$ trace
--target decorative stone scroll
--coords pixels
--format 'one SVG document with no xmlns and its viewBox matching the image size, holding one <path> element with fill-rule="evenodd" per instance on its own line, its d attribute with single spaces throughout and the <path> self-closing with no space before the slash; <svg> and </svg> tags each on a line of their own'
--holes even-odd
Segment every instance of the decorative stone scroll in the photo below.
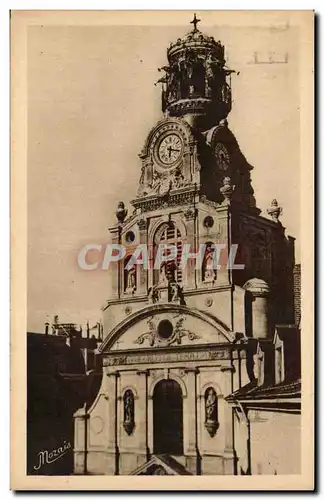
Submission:
<svg viewBox="0 0 324 500">
<path fill-rule="evenodd" d="M 183 325 L 185 319 L 182 315 L 177 322 L 173 325 L 172 321 L 166 320 L 161 320 L 157 325 L 153 317 L 148 320 L 149 331 L 139 336 L 133 343 L 142 344 L 146 341 L 151 346 L 163 346 L 175 344 L 181 344 L 183 337 L 187 336 L 190 341 L 193 341 L 200 338 L 200 336 L 186 329 Z"/>
</svg>

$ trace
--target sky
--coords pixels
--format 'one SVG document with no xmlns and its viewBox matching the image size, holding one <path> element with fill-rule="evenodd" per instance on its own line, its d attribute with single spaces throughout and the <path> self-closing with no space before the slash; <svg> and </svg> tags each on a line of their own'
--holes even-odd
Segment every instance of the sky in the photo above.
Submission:
<svg viewBox="0 0 324 500">
<path fill-rule="evenodd" d="M 160 88 L 153 85 L 161 75 L 157 69 L 166 64 L 166 49 L 170 43 L 190 30 L 188 13 L 184 12 L 177 19 L 177 25 L 160 24 L 90 26 L 86 25 L 35 25 L 28 28 L 27 58 L 28 66 L 28 146 L 27 157 L 28 179 L 28 331 L 44 332 L 44 322 L 52 319 L 56 313 L 62 321 L 84 324 L 88 320 L 93 323 L 101 318 L 101 307 L 110 294 L 108 271 L 82 271 L 77 264 L 77 256 L 80 249 L 87 243 L 106 244 L 110 242 L 108 227 L 114 223 L 117 203 L 122 199 L 131 212 L 129 201 L 135 197 L 141 166 L 138 155 L 150 130 L 162 116 Z M 235 135 L 248 162 L 253 166 L 252 179 L 257 205 L 265 216 L 272 199 L 276 197 L 283 208 L 282 222 L 288 234 L 296 237 L 296 259 L 298 263 L 300 228 L 299 200 L 300 195 L 299 48 L 299 28 L 281 21 L 279 28 L 265 22 L 263 26 L 220 24 L 208 22 L 201 13 L 200 30 L 223 42 L 228 66 L 240 73 L 232 77 L 233 108 L 228 118 L 229 127 Z M 255 52 L 259 63 L 255 65 Z"/>
</svg>

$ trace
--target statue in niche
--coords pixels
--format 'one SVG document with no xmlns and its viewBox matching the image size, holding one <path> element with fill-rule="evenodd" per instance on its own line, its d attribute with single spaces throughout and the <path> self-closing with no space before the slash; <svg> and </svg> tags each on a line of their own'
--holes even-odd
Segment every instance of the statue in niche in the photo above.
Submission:
<svg viewBox="0 0 324 500">
<path fill-rule="evenodd" d="M 150 303 L 154 303 L 153 304 L 158 302 L 160 298 L 160 294 L 158 289 L 156 289 L 156 286 L 152 286 L 154 287 L 150 287 L 148 291 L 148 298 Z"/>
<path fill-rule="evenodd" d="M 168 98 L 169 102 L 173 102 L 179 98 L 179 93 L 178 84 L 179 80 L 178 69 L 177 65 L 174 65 L 170 68 L 171 70 L 168 76 Z"/>
<path fill-rule="evenodd" d="M 180 98 L 178 85 L 180 77 L 177 64 L 173 64 L 172 66 L 164 66 L 158 69 L 158 71 L 164 71 L 165 75 L 158 80 L 155 84 L 162 83 L 162 109 L 164 112 L 167 107 L 168 103 L 172 102 Z"/>
<path fill-rule="evenodd" d="M 165 262 L 161 264 L 160 269 L 159 284 L 166 285 L 167 285 L 168 281 L 167 282 L 166 271 L 166 264 Z"/>
<path fill-rule="evenodd" d="M 184 99 L 188 97 L 189 93 L 190 78 L 188 77 L 187 66 L 186 60 L 182 60 L 179 62 L 178 75 L 179 73 L 180 91 L 180 98 Z"/>
<path fill-rule="evenodd" d="M 227 104 L 230 104 L 231 102 L 231 90 L 228 84 L 225 82 L 222 87 L 221 92 L 222 101 Z"/>
<path fill-rule="evenodd" d="M 134 396 L 132 391 L 131 390 L 127 390 L 124 395 L 124 420 L 123 424 L 124 428 L 128 435 L 130 435 L 131 434 L 133 430 L 135 425 L 134 414 Z"/>
<path fill-rule="evenodd" d="M 167 285 L 173 282 L 175 282 L 175 276 L 176 264 L 172 261 L 168 261 L 170 262 L 164 262 L 161 264 L 160 271 L 160 278 L 159 282 Z"/>
<path fill-rule="evenodd" d="M 217 412 L 217 398 L 215 390 L 211 387 L 206 390 L 205 395 L 205 427 L 212 438 L 216 433 L 217 429 L 219 425 L 217 421 L 218 417 Z"/>
<path fill-rule="evenodd" d="M 129 269 L 125 269 L 126 280 L 126 285 L 125 292 L 132 293 L 134 293 L 136 289 L 136 269 L 135 265 L 132 265 Z"/>
<path fill-rule="evenodd" d="M 170 301 L 173 302 L 178 302 L 180 299 L 180 288 L 177 282 L 171 282 L 170 285 Z"/>
<path fill-rule="evenodd" d="M 205 61 L 205 91 L 206 97 L 212 97 L 214 84 L 214 69 L 215 63 L 212 55 L 210 51 Z"/>
<path fill-rule="evenodd" d="M 215 281 L 216 277 L 217 270 L 215 269 L 214 268 L 214 249 L 211 245 L 207 245 L 207 247 L 205 251 L 204 259 L 203 261 L 202 278 L 205 283 L 212 283 Z"/>
</svg>

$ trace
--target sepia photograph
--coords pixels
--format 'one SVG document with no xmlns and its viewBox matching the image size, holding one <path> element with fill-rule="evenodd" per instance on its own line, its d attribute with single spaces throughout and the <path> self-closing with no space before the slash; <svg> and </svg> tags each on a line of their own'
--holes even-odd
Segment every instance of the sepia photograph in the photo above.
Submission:
<svg viewBox="0 0 324 500">
<path fill-rule="evenodd" d="M 12 238 L 19 237 L 19 244 L 12 244 L 12 326 L 11 335 L 12 381 L 11 480 L 13 489 L 243 489 L 312 489 L 314 472 L 313 399 L 314 358 L 313 293 L 313 107 L 314 13 L 310 11 L 11 11 L 12 138 Z M 183 478 L 136 478 L 127 485 L 121 476 L 158 476 L 184 476 Z"/>
</svg>

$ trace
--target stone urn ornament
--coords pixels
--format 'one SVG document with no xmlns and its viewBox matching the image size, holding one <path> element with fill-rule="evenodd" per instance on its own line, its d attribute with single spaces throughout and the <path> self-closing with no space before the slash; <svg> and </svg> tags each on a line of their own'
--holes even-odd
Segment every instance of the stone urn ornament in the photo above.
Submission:
<svg viewBox="0 0 324 500">
<path fill-rule="evenodd" d="M 119 203 L 118 201 L 117 209 L 115 213 L 119 224 L 123 224 L 128 212 L 125 206 L 124 202 L 120 201 Z"/>
</svg>

